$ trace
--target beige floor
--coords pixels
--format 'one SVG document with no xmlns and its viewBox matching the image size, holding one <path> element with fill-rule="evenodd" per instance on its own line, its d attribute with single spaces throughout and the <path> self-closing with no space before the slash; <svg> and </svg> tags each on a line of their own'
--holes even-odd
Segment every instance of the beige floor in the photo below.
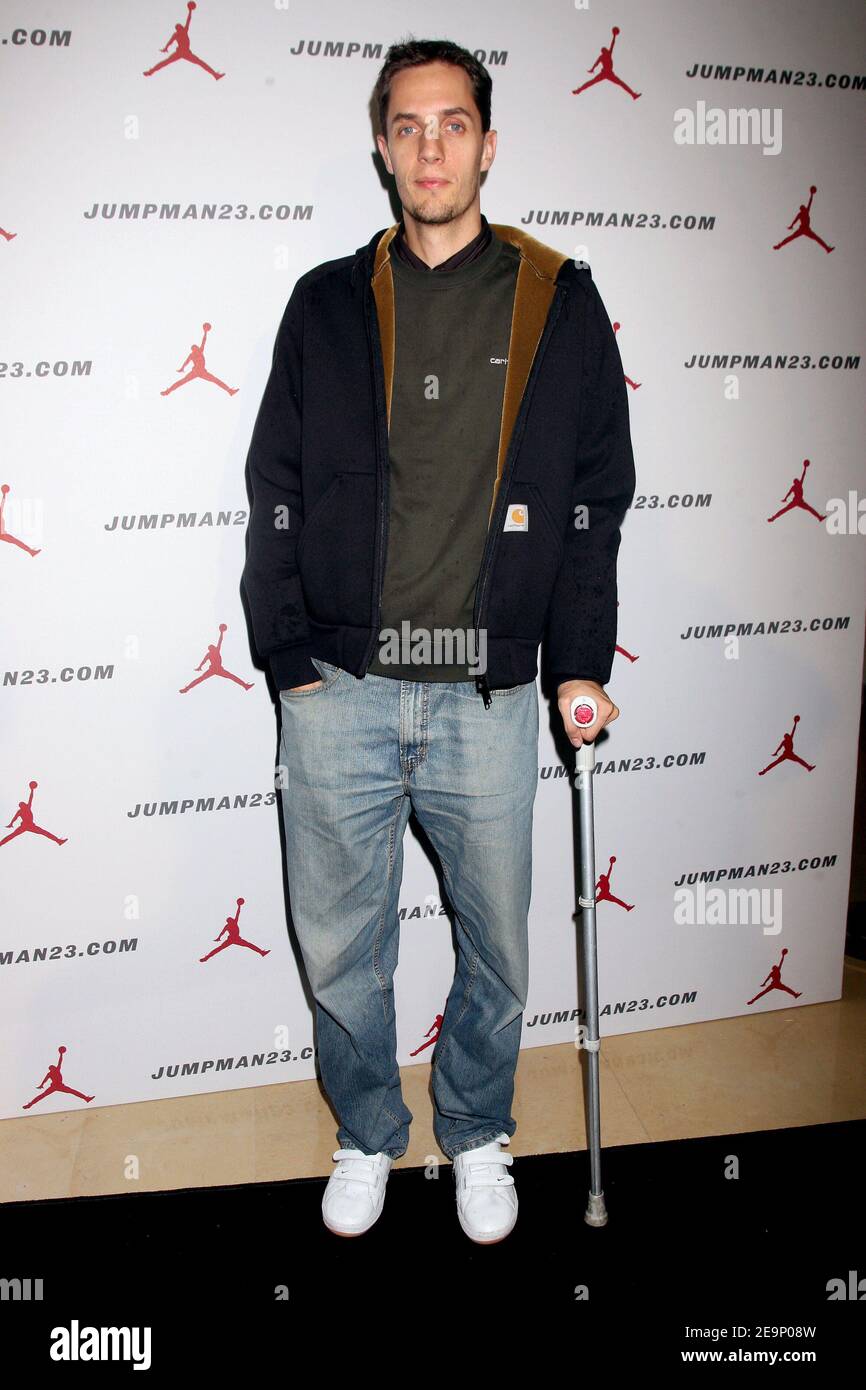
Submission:
<svg viewBox="0 0 866 1390">
<path fill-rule="evenodd" d="M 601 1050 L 602 1143 L 609 1146 L 859 1119 L 866 1115 L 866 965 L 847 957 L 841 1001 L 603 1039 Z M 160 1101 L 0 1121 L 0 1198 L 2 1202 L 281 1180 L 331 1174 L 336 1143 L 334 1116 L 317 1082 L 309 1081 Z M 518 1125 L 510 1150 L 515 1156 L 584 1149 L 586 1142 L 578 1053 L 567 1044 L 523 1051 L 519 1063 L 513 1113 Z M 402 1070 L 405 1101 L 414 1117 L 410 1147 L 395 1168 L 445 1161 L 433 1138 L 428 1064 Z"/>
</svg>

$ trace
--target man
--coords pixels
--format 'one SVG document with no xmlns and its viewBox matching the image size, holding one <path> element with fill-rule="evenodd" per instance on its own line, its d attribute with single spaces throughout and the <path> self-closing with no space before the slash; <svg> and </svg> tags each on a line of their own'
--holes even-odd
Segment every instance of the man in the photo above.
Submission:
<svg viewBox="0 0 866 1390">
<path fill-rule="evenodd" d="M 616 563 L 621 523 L 636 486 L 625 385 L 612 326 L 587 268 L 511 226 L 491 224 L 480 214 L 479 179 L 496 157 L 488 72 L 467 50 L 445 41 L 413 41 L 391 47 L 377 81 L 378 146 L 399 195 L 404 217 L 352 255 L 319 265 L 298 280 L 282 319 L 248 458 L 252 503 L 244 577 L 257 647 L 270 664 L 282 707 L 282 802 L 291 911 L 315 1000 L 321 1078 L 339 1118 L 337 1162 L 322 1201 L 324 1224 L 340 1235 L 359 1235 L 379 1218 L 391 1162 L 406 1151 L 411 1115 L 400 1092 L 393 994 L 404 829 L 412 808 L 440 859 L 455 918 L 457 966 L 431 1062 L 435 1136 L 454 1167 L 459 1224 L 479 1244 L 501 1240 L 514 1226 L 518 1204 L 505 1146 L 517 1127 L 510 1113 L 527 991 L 532 815 L 537 782 L 538 650 L 542 638 L 565 734 L 576 747 L 619 715 L 606 691 L 616 640 Z M 570 719 L 570 701 L 586 693 L 598 701 L 598 720 L 582 733 Z"/>
</svg>

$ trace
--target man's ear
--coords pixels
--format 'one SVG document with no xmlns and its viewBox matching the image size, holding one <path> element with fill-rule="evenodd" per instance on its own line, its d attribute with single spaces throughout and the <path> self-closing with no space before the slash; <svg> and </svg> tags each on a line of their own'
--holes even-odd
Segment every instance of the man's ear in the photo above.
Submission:
<svg viewBox="0 0 866 1390">
<path fill-rule="evenodd" d="M 377 134 L 376 138 L 378 147 L 389 173 L 393 175 L 394 171 L 392 167 L 388 150 L 387 143 L 381 134 Z"/>
<path fill-rule="evenodd" d="M 486 172 L 491 166 L 495 158 L 497 145 L 497 133 L 495 129 L 491 129 L 484 137 L 484 152 L 480 167 L 480 172 Z"/>
</svg>

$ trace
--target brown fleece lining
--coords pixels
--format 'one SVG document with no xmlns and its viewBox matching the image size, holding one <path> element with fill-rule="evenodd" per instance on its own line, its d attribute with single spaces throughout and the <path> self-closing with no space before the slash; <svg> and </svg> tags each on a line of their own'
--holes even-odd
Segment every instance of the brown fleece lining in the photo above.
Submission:
<svg viewBox="0 0 866 1390">
<path fill-rule="evenodd" d="M 490 224 L 494 235 L 518 247 L 521 257 L 515 291 L 503 403 L 496 477 L 488 520 L 489 529 L 508 446 L 533 362 L 554 294 L 556 277 L 567 256 L 517 228 L 504 224 Z M 389 430 L 395 355 L 395 303 L 393 279 L 388 248 L 400 225 L 395 223 L 383 233 L 376 249 L 371 280 L 376 304 L 384 367 L 387 418 Z"/>
</svg>

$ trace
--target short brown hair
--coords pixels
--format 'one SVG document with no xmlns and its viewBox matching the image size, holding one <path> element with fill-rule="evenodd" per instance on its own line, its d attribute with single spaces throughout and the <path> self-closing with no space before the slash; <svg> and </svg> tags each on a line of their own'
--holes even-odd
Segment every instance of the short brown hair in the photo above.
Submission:
<svg viewBox="0 0 866 1390">
<path fill-rule="evenodd" d="M 391 83 L 395 74 L 407 68 L 439 61 L 461 67 L 466 71 L 471 81 L 474 99 L 480 113 L 482 133 L 486 135 L 491 126 L 492 78 L 482 62 L 467 50 L 448 40 L 418 40 L 411 38 L 390 46 L 376 81 L 374 96 L 381 134 L 387 139 L 387 114 Z"/>
</svg>

